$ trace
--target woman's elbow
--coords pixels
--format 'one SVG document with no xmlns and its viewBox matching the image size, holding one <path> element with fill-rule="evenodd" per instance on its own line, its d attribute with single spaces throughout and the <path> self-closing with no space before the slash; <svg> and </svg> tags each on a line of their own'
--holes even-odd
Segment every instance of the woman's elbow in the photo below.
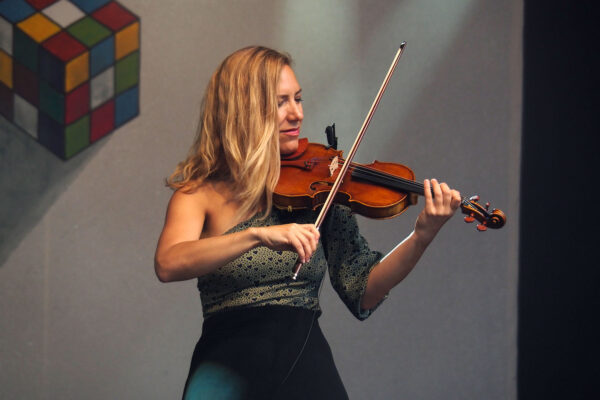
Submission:
<svg viewBox="0 0 600 400">
<path fill-rule="evenodd" d="M 174 281 L 173 273 L 171 268 L 168 268 L 168 264 L 164 260 L 157 256 L 156 256 L 154 261 L 154 265 L 155 273 L 160 282 L 166 283 Z"/>
</svg>

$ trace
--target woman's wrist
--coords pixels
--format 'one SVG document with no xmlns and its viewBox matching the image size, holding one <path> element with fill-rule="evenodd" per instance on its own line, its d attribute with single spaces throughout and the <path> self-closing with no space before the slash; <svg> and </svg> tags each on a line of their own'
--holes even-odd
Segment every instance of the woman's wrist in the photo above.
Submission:
<svg viewBox="0 0 600 400">
<path fill-rule="evenodd" d="M 259 227 L 251 227 L 246 230 L 246 231 L 249 236 L 251 241 L 253 245 L 252 247 L 255 247 L 260 246 L 264 244 L 263 238 L 261 234 L 261 228 Z"/>
<path fill-rule="evenodd" d="M 423 251 L 426 249 L 433 240 L 436 234 L 435 232 L 427 232 L 424 230 L 417 227 L 411 234 L 412 239 L 414 240 L 415 246 L 418 250 Z"/>
</svg>

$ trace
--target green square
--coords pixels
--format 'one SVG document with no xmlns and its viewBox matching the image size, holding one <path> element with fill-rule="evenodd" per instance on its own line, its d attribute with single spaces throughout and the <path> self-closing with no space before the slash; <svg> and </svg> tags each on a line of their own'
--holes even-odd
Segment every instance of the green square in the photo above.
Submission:
<svg viewBox="0 0 600 400">
<path fill-rule="evenodd" d="M 90 141 L 89 124 L 89 115 L 86 115 L 75 122 L 69 125 L 65 129 L 65 158 L 68 159 L 89 145 Z"/>
<path fill-rule="evenodd" d="M 38 44 L 26 34 L 18 28 L 14 28 L 14 32 L 13 55 L 16 60 L 34 72 L 38 72 Z"/>
<path fill-rule="evenodd" d="M 58 122 L 64 125 L 65 115 L 65 107 L 64 94 L 58 92 L 49 86 L 45 81 L 41 80 L 40 83 L 40 101 L 39 106 L 42 111 L 49 116 Z"/>
<path fill-rule="evenodd" d="M 73 24 L 67 28 L 68 32 L 77 39 L 83 43 L 89 48 L 93 46 L 105 38 L 111 35 L 111 31 L 90 17 L 88 16 Z"/>
<path fill-rule="evenodd" d="M 115 94 L 118 94 L 135 85 L 139 82 L 139 51 L 137 51 L 118 61 L 115 66 Z"/>
</svg>

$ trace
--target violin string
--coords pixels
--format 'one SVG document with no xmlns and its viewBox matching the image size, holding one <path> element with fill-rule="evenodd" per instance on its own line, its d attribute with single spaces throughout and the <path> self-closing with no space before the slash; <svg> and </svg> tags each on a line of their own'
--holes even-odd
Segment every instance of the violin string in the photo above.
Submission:
<svg viewBox="0 0 600 400">
<path fill-rule="evenodd" d="M 412 190 L 420 194 L 424 194 L 424 185 L 420 183 L 404 178 L 400 177 L 381 171 L 355 163 L 351 163 L 351 166 L 360 171 L 372 176 L 376 176 L 387 179 L 394 182 L 399 182 L 409 187 L 416 188 Z M 478 209 L 470 200 L 465 198 L 466 199 L 461 200 L 461 204 L 466 205 L 475 209 Z M 488 210 L 484 211 L 480 211 L 485 214 L 489 214 Z M 343 163 L 346 160 L 342 160 Z"/>
<path fill-rule="evenodd" d="M 354 169 L 372 177 L 378 177 L 393 183 L 401 183 L 411 191 L 423 195 L 424 193 L 424 184 L 408 179 L 401 177 L 382 171 L 356 163 L 351 162 L 350 165 Z M 463 198 L 461 201 L 461 205 L 470 207 L 476 210 L 483 216 L 485 220 L 490 220 L 492 215 L 494 215 L 487 210 L 481 208 L 469 199 Z M 340 161 L 341 164 L 345 163 L 345 159 L 341 158 Z"/>
<path fill-rule="evenodd" d="M 381 171 L 361 165 L 355 163 L 351 163 L 351 166 L 356 170 L 364 172 L 373 176 L 377 176 L 390 179 L 390 180 L 404 183 L 417 187 L 423 188 L 423 185 L 415 182 L 411 180 L 397 176 Z M 346 160 L 341 160 L 344 161 Z"/>
<path fill-rule="evenodd" d="M 354 163 L 351 163 L 351 166 L 356 170 L 363 172 L 372 176 L 375 176 L 389 180 L 391 182 L 400 183 L 410 188 L 408 189 L 423 195 L 424 189 L 424 184 L 416 182 L 412 180 L 397 176 L 379 170 Z M 345 162 L 342 158 L 342 163 Z"/>
<path fill-rule="evenodd" d="M 355 163 L 351 163 L 351 166 L 355 169 L 369 175 L 387 179 L 392 182 L 399 182 L 410 188 L 409 189 L 422 195 L 424 192 L 424 184 L 410 180 L 402 177 L 396 176 L 386 172 Z M 477 210 L 479 210 L 470 199 L 465 198 L 461 200 L 461 204 L 468 206 Z M 484 214 L 490 214 L 486 209 L 486 211 L 480 210 Z M 346 161 L 342 158 L 341 162 L 343 163 Z"/>
</svg>

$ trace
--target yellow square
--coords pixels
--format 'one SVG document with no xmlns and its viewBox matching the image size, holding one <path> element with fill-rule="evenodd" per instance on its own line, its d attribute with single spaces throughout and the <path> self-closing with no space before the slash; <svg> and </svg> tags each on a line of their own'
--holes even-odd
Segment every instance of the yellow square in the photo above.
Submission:
<svg viewBox="0 0 600 400">
<path fill-rule="evenodd" d="M 18 27 L 38 43 L 40 43 L 61 30 L 61 28 L 43 15 L 39 13 L 37 13 L 32 16 L 19 23 Z"/>
<path fill-rule="evenodd" d="M 116 61 L 136 50 L 139 48 L 139 22 L 135 22 L 115 34 L 115 55 Z"/>
<path fill-rule="evenodd" d="M 10 88 L 12 88 L 13 83 L 12 74 L 12 58 L 7 54 L 0 50 L 0 81 Z"/>
<path fill-rule="evenodd" d="M 88 80 L 89 76 L 89 52 L 84 52 L 84 53 L 75 58 L 68 63 L 65 68 L 65 92 L 69 92 L 80 84 Z"/>
</svg>

